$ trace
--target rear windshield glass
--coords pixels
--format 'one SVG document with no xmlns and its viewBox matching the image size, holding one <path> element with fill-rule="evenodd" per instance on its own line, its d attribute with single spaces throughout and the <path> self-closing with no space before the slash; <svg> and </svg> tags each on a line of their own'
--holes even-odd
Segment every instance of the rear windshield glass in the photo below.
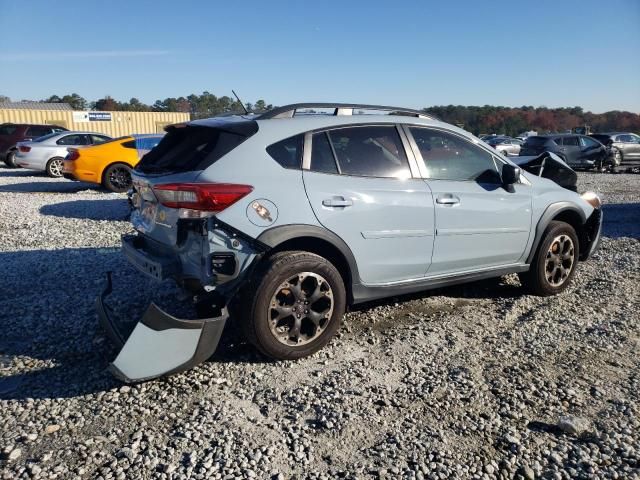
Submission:
<svg viewBox="0 0 640 480">
<path fill-rule="evenodd" d="M 257 131 L 257 124 L 252 122 L 255 128 L 236 128 L 236 126 L 230 126 L 229 130 L 213 127 L 193 125 L 170 129 L 158 146 L 148 153 L 138 165 L 137 169 L 146 173 L 165 173 L 203 170 L 234 149 Z"/>
<path fill-rule="evenodd" d="M 16 131 L 17 127 L 13 125 L 0 125 L 0 135 L 11 135 Z"/>
<path fill-rule="evenodd" d="M 47 140 L 52 137 L 60 135 L 60 132 L 55 132 L 39 137 L 36 139 L 32 141 L 36 142 L 42 142 Z"/>
</svg>

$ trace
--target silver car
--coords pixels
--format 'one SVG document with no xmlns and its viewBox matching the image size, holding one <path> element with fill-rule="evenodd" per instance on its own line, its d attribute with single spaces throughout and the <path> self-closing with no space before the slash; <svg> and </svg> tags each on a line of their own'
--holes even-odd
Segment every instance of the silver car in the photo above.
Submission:
<svg viewBox="0 0 640 480">
<path fill-rule="evenodd" d="M 51 177 L 62 177 L 63 160 L 67 154 L 67 148 L 71 147 L 86 146 L 103 143 L 111 139 L 111 136 L 93 132 L 86 132 L 67 131 L 46 135 L 31 141 L 19 142 L 17 145 L 17 151 L 15 159 L 16 163 L 23 168 L 44 171 Z"/>
<path fill-rule="evenodd" d="M 518 139 L 504 136 L 506 137 L 494 137 L 486 141 L 487 144 L 494 148 L 501 153 L 507 156 L 518 156 L 520 152 L 521 148 L 523 142 Z"/>
</svg>

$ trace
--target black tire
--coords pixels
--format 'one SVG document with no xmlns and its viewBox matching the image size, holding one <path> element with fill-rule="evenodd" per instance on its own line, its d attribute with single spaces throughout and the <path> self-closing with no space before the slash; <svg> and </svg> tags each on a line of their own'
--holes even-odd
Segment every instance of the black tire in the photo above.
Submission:
<svg viewBox="0 0 640 480">
<path fill-rule="evenodd" d="M 15 162 L 16 150 L 10 150 L 7 154 L 4 161 L 7 166 L 11 168 L 20 168 L 20 166 Z"/>
<path fill-rule="evenodd" d="M 62 177 L 63 158 L 59 157 L 53 157 L 47 162 L 45 170 L 48 176 L 54 178 L 58 178 Z"/>
<path fill-rule="evenodd" d="M 560 293 L 570 285 L 576 270 L 579 256 L 579 243 L 577 235 L 573 227 L 565 222 L 557 221 L 552 221 L 547 228 L 530 266 L 530 270 L 519 275 L 522 284 L 530 293 L 541 296 L 548 296 Z M 567 245 L 572 246 L 570 266 L 564 255 L 569 253 Z M 570 240 L 570 244 L 566 244 L 566 239 Z"/>
<path fill-rule="evenodd" d="M 109 166 L 104 172 L 102 185 L 106 189 L 116 193 L 120 193 L 125 192 L 131 188 L 131 167 L 122 163 L 116 163 Z"/>
<path fill-rule="evenodd" d="M 254 279 L 244 290 L 240 298 L 241 327 L 246 338 L 260 351 L 267 356 L 279 360 L 289 360 L 303 358 L 316 352 L 328 344 L 339 328 L 346 306 L 346 291 L 342 277 L 333 264 L 318 255 L 302 251 L 287 251 L 278 253 L 265 260 L 254 274 Z"/>
</svg>

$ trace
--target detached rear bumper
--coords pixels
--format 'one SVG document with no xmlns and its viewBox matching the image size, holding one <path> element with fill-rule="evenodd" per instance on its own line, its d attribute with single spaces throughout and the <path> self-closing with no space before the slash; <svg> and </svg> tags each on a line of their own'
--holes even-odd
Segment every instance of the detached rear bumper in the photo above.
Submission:
<svg viewBox="0 0 640 480">
<path fill-rule="evenodd" d="M 117 378 L 127 383 L 138 382 L 187 370 L 208 359 L 216 349 L 228 316 L 227 308 L 223 308 L 219 317 L 192 320 L 180 319 L 172 316 L 163 311 L 153 303 L 149 305 L 142 318 L 136 325 L 130 335 L 126 336 L 121 330 L 104 300 L 112 291 L 111 275 L 107 274 L 107 286 L 95 301 L 99 322 L 111 340 L 120 350 L 115 359 L 110 365 L 109 369 Z"/>
</svg>

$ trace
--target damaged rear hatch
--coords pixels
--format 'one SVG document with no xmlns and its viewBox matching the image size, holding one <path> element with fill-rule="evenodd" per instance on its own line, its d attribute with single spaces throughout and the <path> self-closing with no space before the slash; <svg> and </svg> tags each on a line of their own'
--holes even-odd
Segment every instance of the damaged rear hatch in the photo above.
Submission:
<svg viewBox="0 0 640 480">
<path fill-rule="evenodd" d="M 122 241 L 123 252 L 131 264 L 149 276 L 159 281 L 178 275 L 199 278 L 203 270 L 202 259 L 209 247 L 205 228 L 214 211 L 202 210 L 198 178 L 201 172 L 257 132 L 258 126 L 254 120 L 227 118 L 211 119 L 170 126 L 163 140 L 141 160 L 132 174 L 133 188 L 129 197 L 133 208 L 131 218 L 136 233 L 123 236 Z M 226 305 L 219 305 L 215 316 L 207 318 L 181 319 L 166 313 L 152 302 L 131 333 L 123 332 L 120 321 L 114 315 L 104 299 L 112 292 L 111 277 L 108 274 L 107 285 L 95 302 L 100 323 L 119 352 L 110 367 L 115 376 L 126 382 L 137 382 L 189 369 L 210 357 L 216 348 L 228 315 Z"/>
</svg>

